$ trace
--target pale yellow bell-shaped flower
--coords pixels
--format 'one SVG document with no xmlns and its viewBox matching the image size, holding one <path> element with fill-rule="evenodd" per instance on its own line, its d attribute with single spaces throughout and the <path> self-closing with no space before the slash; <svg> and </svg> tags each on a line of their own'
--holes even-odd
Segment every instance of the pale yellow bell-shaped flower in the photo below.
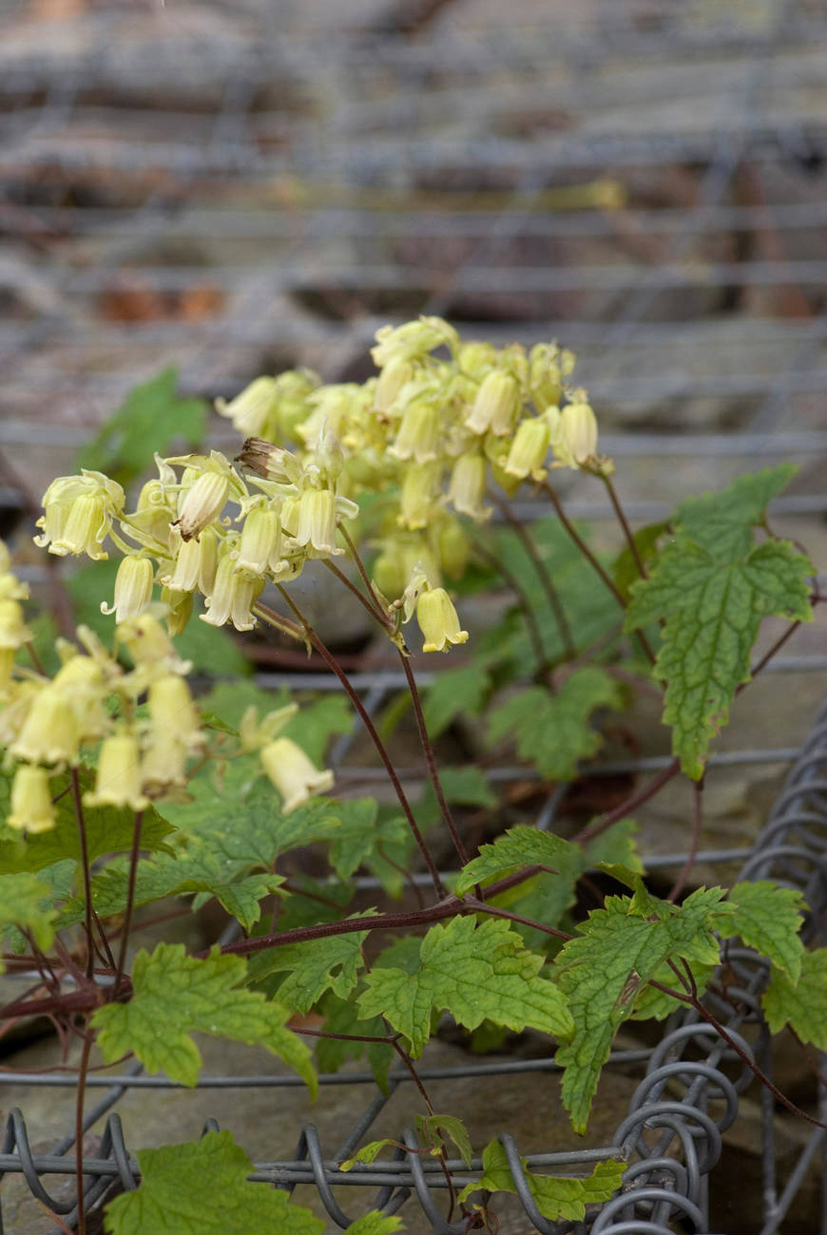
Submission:
<svg viewBox="0 0 827 1235">
<path fill-rule="evenodd" d="M 490 516 L 492 509 L 483 505 L 486 483 L 486 465 L 484 457 L 478 453 L 464 453 L 457 458 L 451 476 L 447 496 L 457 512 L 468 515 L 477 522 L 482 522 Z"/>
<path fill-rule="evenodd" d="M 545 478 L 547 472 L 543 466 L 550 446 L 550 432 L 548 424 L 542 419 L 525 419 L 519 426 L 512 442 L 505 466 L 506 474 L 522 479 L 531 475 L 533 479 L 539 481 Z"/>
<path fill-rule="evenodd" d="M 266 774 L 283 799 L 283 813 L 288 814 L 316 794 L 325 792 L 333 787 L 334 777 L 331 770 L 318 770 L 302 749 L 292 739 L 281 737 L 270 742 L 260 750 L 261 764 Z"/>
<path fill-rule="evenodd" d="M 50 684 L 36 694 L 18 736 L 9 749 L 14 756 L 29 763 L 60 764 L 73 764 L 77 762 L 80 737 L 76 716 L 69 699 L 63 691 Z"/>
<path fill-rule="evenodd" d="M 144 612 L 151 602 L 154 582 L 154 566 L 150 558 L 127 556 L 121 561 L 115 579 L 113 604 L 100 603 L 101 612 L 108 615 L 115 613 L 117 623 Z"/>
<path fill-rule="evenodd" d="M 423 652 L 447 652 L 450 645 L 458 645 L 466 642 L 469 637 L 468 632 L 461 629 L 456 610 L 447 593 L 443 588 L 431 588 L 420 593 L 416 606 L 417 621 L 425 641 L 423 647 Z"/>
<path fill-rule="evenodd" d="M 191 662 L 183 661 L 179 656 L 167 631 L 152 611 L 147 611 L 116 625 L 117 639 L 128 651 L 138 667 L 149 671 L 150 676 L 156 676 L 160 671 L 185 673 L 191 668 Z"/>
<path fill-rule="evenodd" d="M 275 416 L 278 406 L 278 384 L 274 377 L 263 376 L 256 379 L 229 403 L 222 398 L 216 399 L 214 405 L 217 412 L 232 421 L 235 428 L 246 437 L 265 437 L 275 429 Z"/>
<path fill-rule="evenodd" d="M 179 516 L 175 522 L 184 541 L 188 541 L 198 536 L 203 529 L 221 514 L 230 492 L 230 482 L 228 476 L 216 471 L 204 471 L 183 495 L 179 508 Z"/>
<path fill-rule="evenodd" d="M 187 683 L 184 678 L 176 674 L 167 674 L 156 679 L 149 685 L 148 708 L 153 742 L 161 742 L 166 739 L 180 740 L 188 749 L 195 749 L 203 745 L 199 714 Z"/>
<path fill-rule="evenodd" d="M 307 489 L 301 495 L 295 539 L 298 545 L 312 548 L 318 552 L 340 557 L 345 551 L 336 547 L 336 501 L 334 493 L 330 490 L 321 490 Z"/>
<path fill-rule="evenodd" d="M 408 361 L 425 356 L 440 345 L 447 345 L 452 351 L 457 348 L 459 341 L 457 331 L 442 319 L 434 316 L 423 316 L 419 320 L 409 322 L 397 327 L 387 326 L 380 328 L 376 333 L 376 346 L 371 349 L 371 356 L 377 367 L 382 368 L 394 359 Z"/>
<path fill-rule="evenodd" d="M 494 370 L 485 377 L 479 388 L 472 408 L 465 420 L 466 427 L 476 434 L 481 435 L 491 432 L 498 436 L 507 436 L 511 434 L 520 408 L 520 394 L 518 385 L 513 376 L 500 370 Z"/>
<path fill-rule="evenodd" d="M 427 402 L 417 401 L 408 406 L 403 414 L 400 427 L 394 442 L 388 449 L 388 453 L 401 460 L 414 459 L 419 463 L 425 463 L 437 459 L 440 433 L 440 420 L 437 405 Z"/>
<path fill-rule="evenodd" d="M 193 609 L 193 592 L 186 592 L 172 591 L 167 588 L 162 588 L 161 595 L 161 602 L 166 608 L 165 620 L 169 634 L 173 637 L 180 635 L 186 628 L 190 620 Z"/>
<path fill-rule="evenodd" d="M 109 683 L 116 677 L 121 675 L 120 667 L 112 663 L 111 668 L 102 660 L 92 656 L 75 654 L 65 661 L 53 679 L 53 687 L 67 699 L 76 719 L 78 730 L 84 741 L 104 737 L 111 727 L 111 719 L 106 707 L 106 699 L 110 692 Z"/>
<path fill-rule="evenodd" d="M 187 785 L 186 764 L 190 750 L 177 736 L 168 736 L 150 741 L 141 764 L 141 787 L 143 792 L 153 799 L 175 790 L 183 789 Z"/>
<path fill-rule="evenodd" d="M 415 530 L 426 527 L 439 508 L 440 488 L 442 465 L 438 462 L 410 464 L 405 470 L 403 478 L 400 505 L 400 513 L 397 520 L 400 525 Z"/>
<path fill-rule="evenodd" d="M 0 600 L 0 649 L 16 649 L 31 641 L 33 636 L 31 630 L 26 626 L 22 607 L 16 599 Z"/>
<path fill-rule="evenodd" d="M 257 623 L 251 611 L 264 585 L 264 579 L 254 580 L 239 574 L 235 569 L 235 563 L 229 551 L 224 552 L 219 562 L 213 589 L 206 599 L 206 612 L 200 615 L 200 620 L 215 626 L 223 626 L 231 619 L 235 628 L 240 631 L 253 629 Z"/>
<path fill-rule="evenodd" d="M 100 548 L 111 527 L 112 519 L 122 514 L 125 499 L 122 487 L 101 473 L 83 469 L 81 476 L 61 477 L 51 483 L 43 498 L 44 514 L 36 523 L 44 529 L 42 536 L 35 537 L 35 543 L 60 556 L 86 554 L 94 560 L 103 560 L 109 556 Z"/>
<path fill-rule="evenodd" d="M 389 413 L 393 407 L 395 401 L 404 387 L 414 377 L 414 368 L 412 364 L 403 358 L 397 357 L 389 361 L 382 369 L 376 381 L 374 391 L 373 410 L 383 415 Z"/>
<path fill-rule="evenodd" d="M 598 428 L 596 418 L 590 405 L 584 399 L 567 404 L 562 410 L 553 441 L 554 453 L 560 463 L 575 470 L 586 464 L 596 456 L 598 438 Z"/>
<path fill-rule="evenodd" d="M 235 571 L 249 574 L 255 578 L 262 577 L 269 571 L 278 572 L 281 565 L 281 527 L 279 517 L 273 508 L 263 505 L 256 505 L 246 514 L 240 540 L 236 549 L 232 551 Z"/>
<path fill-rule="evenodd" d="M 94 807 L 105 806 L 128 807 L 136 811 L 145 810 L 150 803 L 142 790 L 140 747 L 135 736 L 125 731 L 106 738 L 101 746 L 98 758 L 95 789 L 84 794 L 83 800 L 86 805 Z"/>
<path fill-rule="evenodd" d="M 198 585 L 198 580 L 201 563 L 201 538 L 185 540 L 175 528 L 171 537 L 171 548 L 175 555 L 173 563 L 160 577 L 161 583 L 172 592 L 193 592 Z"/>
<path fill-rule="evenodd" d="M 16 770 L 12 784 L 11 793 L 10 812 L 5 821 L 12 828 L 30 833 L 38 833 L 50 830 L 56 826 L 56 812 L 52 800 L 48 773 L 44 768 L 29 764 L 20 764 Z"/>
</svg>

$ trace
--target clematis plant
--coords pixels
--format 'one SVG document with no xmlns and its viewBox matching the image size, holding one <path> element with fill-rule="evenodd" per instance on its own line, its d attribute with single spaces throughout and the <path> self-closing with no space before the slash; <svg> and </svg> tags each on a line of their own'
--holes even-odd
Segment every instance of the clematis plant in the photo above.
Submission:
<svg viewBox="0 0 827 1235">
<path fill-rule="evenodd" d="M 752 651 L 765 616 L 796 623 L 812 619 L 814 569 L 797 546 L 770 533 L 764 512 L 795 471 L 784 465 L 741 478 L 722 492 L 684 499 L 667 520 L 634 531 L 626 518 L 586 390 L 572 384 L 575 356 L 551 342 L 530 348 L 463 341 L 447 321 L 427 317 L 379 331 L 371 354 L 378 372 L 364 383 L 325 384 L 307 369 L 259 379 L 216 411 L 239 430 L 238 453 L 155 454 L 155 473 L 131 495 L 102 471 L 85 469 L 48 486 L 36 544 L 59 557 L 120 558 L 112 594 L 95 598 L 111 624 L 105 639 L 84 624 L 55 642 L 47 669 L 34 646 L 27 591 L 0 545 L 0 745 L 6 806 L 0 832 L 0 927 L 5 928 L 3 964 L 37 986 L 0 1009 L 0 1020 L 45 1014 L 80 1035 L 78 1123 L 93 1049 L 106 1064 L 127 1056 L 183 1085 L 196 1084 L 201 1060 L 192 1032 L 263 1045 L 317 1089 L 315 1062 L 330 1071 L 367 1048 L 380 1088 L 398 1058 L 423 1095 L 419 1150 L 441 1158 L 451 1215 L 458 1209 L 468 1229 L 495 1228 L 493 1212 L 471 1185 L 459 1190 L 448 1167 L 450 1140 L 471 1170 L 471 1140 L 460 1113 L 436 1114 L 415 1066 L 445 1013 L 481 1048 L 528 1029 L 550 1038 L 562 1073 L 560 1099 L 581 1133 L 615 1032 L 623 1022 L 664 1017 L 682 1005 L 724 1033 L 704 999 L 734 1000 L 717 969 L 722 941 L 738 937 L 768 962 L 762 1005 L 773 1032 L 789 1024 L 802 1040 L 827 1050 L 819 1009 L 827 996 L 827 949 L 805 951 L 800 932 L 806 906 L 796 889 L 767 883 L 708 889 L 692 886 L 710 745 L 753 672 Z M 501 754 L 505 743 L 547 789 L 585 776 L 602 743 L 601 718 L 624 707 L 635 686 L 660 694 L 675 759 L 647 785 L 561 836 L 538 825 L 535 796 L 499 803 L 480 757 L 461 769 L 441 767 L 438 738 L 449 727 L 485 716 L 481 745 Z M 428 780 L 423 798 L 414 803 L 387 741 L 403 706 L 376 722 L 347 670 L 301 610 L 294 580 L 324 568 L 363 606 L 383 656 L 398 664 Z M 217 1173 L 263 1230 L 322 1231 L 317 1219 L 276 1191 L 265 1204 L 229 1134 L 210 1134 L 200 1142 L 152 1151 L 138 1190 L 109 1202 L 105 1222 L 114 1235 L 139 1229 L 167 1169 L 188 1161 L 193 1180 L 179 1174 L 180 1235 L 195 1234 L 206 1213 L 205 1179 Z M 272 698 L 244 681 L 197 691 L 177 641 L 191 624 L 214 640 L 217 628 L 274 628 L 336 676 L 349 703 Z M 665 897 L 648 885 L 629 813 L 680 775 L 686 779 L 687 858 Z M 238 925 L 206 954 L 163 943 L 130 959 L 128 945 L 141 915 L 169 897 L 193 910 L 214 900 Z M 537 1207 L 549 1221 L 577 1221 L 620 1189 L 626 1163 L 609 1158 L 586 1181 L 529 1175 Z M 569 517 L 552 481 L 565 468 L 600 486 L 618 522 L 621 549 L 611 561 Z M 350 797 L 324 762 L 328 740 L 359 722 L 387 779 L 376 799 Z M 484 1148 L 480 1184 L 489 1194 L 512 1189 L 496 1141 Z M 462 616 L 467 596 L 485 588 L 498 599 L 484 631 Z M 608 896 L 599 907 L 577 913 L 580 881 L 596 867 Z M 419 652 L 452 657 L 421 697 L 415 670 Z M 371 877 L 379 905 L 356 900 L 355 872 Z M 551 517 L 523 520 L 517 494 Z M 365 1145 L 353 1161 L 374 1159 L 386 1142 Z M 762 1076 L 750 1053 L 728 1038 L 746 1066 Z M 398 940 L 381 955 L 380 931 L 395 931 Z M 472 806 L 485 836 L 462 816 Z M 76 1229 L 88 1224 L 80 1192 Z"/>
</svg>

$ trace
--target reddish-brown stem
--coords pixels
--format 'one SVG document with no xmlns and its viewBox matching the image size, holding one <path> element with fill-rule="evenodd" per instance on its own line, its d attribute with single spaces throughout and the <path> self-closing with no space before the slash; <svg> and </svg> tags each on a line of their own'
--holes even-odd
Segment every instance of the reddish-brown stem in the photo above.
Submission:
<svg viewBox="0 0 827 1235">
<path fill-rule="evenodd" d="M 353 1035 L 313 1029 L 290 1025 L 291 1030 L 299 1035 L 347 1041 L 355 1041 L 373 1044 L 392 1045 L 395 1040 L 394 1036 L 383 1036 Z"/>
<path fill-rule="evenodd" d="M 641 578 L 647 578 L 648 574 L 633 534 L 624 512 L 614 485 L 610 477 L 603 472 L 599 473 L 605 485 L 614 510 L 634 559 Z"/>
<path fill-rule="evenodd" d="M 774 657 L 801 624 L 799 620 L 792 623 L 761 658 L 756 665 L 751 671 L 750 680 L 754 679 Z M 736 694 L 740 694 L 743 689 L 750 683 L 746 682 L 740 684 L 736 690 Z"/>
<path fill-rule="evenodd" d="M 481 901 L 471 901 L 470 904 L 479 912 L 513 921 L 548 934 L 566 941 L 572 940 L 573 936 L 568 933 L 533 919 L 489 905 Z"/>
<path fill-rule="evenodd" d="M 509 503 L 493 493 L 492 497 L 506 522 L 518 537 L 531 561 L 540 584 L 548 601 L 558 627 L 565 651 L 566 659 L 573 660 L 577 653 L 576 646 L 562 602 L 548 570 L 539 553 L 529 532 L 509 507 Z"/>
<path fill-rule="evenodd" d="M 703 814 L 703 781 L 692 783 L 693 799 L 693 823 L 689 849 L 686 860 L 667 898 L 668 901 L 674 903 L 680 895 L 693 868 L 698 850 Z"/>
<path fill-rule="evenodd" d="M 94 942 L 92 927 L 91 875 L 88 857 L 88 847 L 78 771 L 74 766 L 71 770 L 71 780 L 73 800 L 79 836 L 85 903 L 85 929 L 87 945 L 86 977 L 91 980 L 94 966 Z"/>
<path fill-rule="evenodd" d="M 123 977 L 129 940 L 134 902 L 137 870 L 143 819 L 143 811 L 136 811 L 135 813 L 128 879 L 126 905 L 118 959 L 114 983 L 114 998 L 118 995 Z"/>
<path fill-rule="evenodd" d="M 85 1084 L 93 1036 L 91 1025 L 86 1025 L 77 1082 L 75 1132 L 75 1148 L 77 1195 L 77 1235 L 86 1235 L 83 1165 L 83 1142 L 84 1130 L 83 1123 Z"/>
<path fill-rule="evenodd" d="M 445 893 L 436 864 L 420 832 L 411 808 L 388 753 L 358 693 L 353 687 L 347 675 L 336 659 L 309 624 L 283 587 L 279 589 L 313 646 L 342 684 L 361 719 L 384 765 L 413 835 L 429 871 L 437 897 L 441 899 Z M 280 619 L 269 607 L 258 602 L 254 610 L 267 620 Z"/>
<path fill-rule="evenodd" d="M 417 1073 L 413 1062 L 398 1040 L 394 1039 L 392 1043 L 394 1049 L 409 1072 L 426 1106 L 429 1116 L 434 1114 L 434 1108 L 423 1084 Z M 447 1168 L 444 1149 L 440 1149 L 439 1159 L 449 1192 L 449 1210 L 447 1219 L 450 1223 L 456 1201 L 456 1194 L 450 1174 Z"/>
<path fill-rule="evenodd" d="M 344 524 L 339 524 L 339 530 L 348 547 L 358 571 L 364 582 L 369 594 L 380 613 L 384 621 L 392 626 L 393 624 L 388 614 L 384 613 L 381 602 L 354 543 Z"/>
<path fill-rule="evenodd" d="M 393 623 L 389 616 L 381 612 L 355 585 L 350 579 L 329 560 L 324 559 L 323 563 L 332 574 L 344 585 L 359 602 L 371 617 L 387 630 L 393 629 Z"/>
<path fill-rule="evenodd" d="M 615 598 L 621 609 L 625 610 L 627 606 L 623 597 L 613 581 L 566 515 L 558 496 L 549 481 L 543 481 L 540 486 L 549 497 L 567 533 L 592 567 Z M 653 665 L 655 661 L 655 655 L 643 632 L 639 631 L 635 633 L 647 657 Z"/>
<path fill-rule="evenodd" d="M 399 649 L 399 655 L 405 674 L 411 698 L 421 745 L 425 756 L 429 779 L 434 789 L 443 819 L 450 834 L 462 867 L 466 865 L 469 859 L 444 795 L 426 725 L 419 695 L 409 658 Z"/>
<path fill-rule="evenodd" d="M 634 793 L 618 806 L 595 822 L 583 829 L 572 839 L 574 843 L 584 846 L 589 844 L 630 811 L 635 809 L 649 800 L 680 770 L 680 760 L 676 758 L 655 777 L 648 785 Z"/>
</svg>

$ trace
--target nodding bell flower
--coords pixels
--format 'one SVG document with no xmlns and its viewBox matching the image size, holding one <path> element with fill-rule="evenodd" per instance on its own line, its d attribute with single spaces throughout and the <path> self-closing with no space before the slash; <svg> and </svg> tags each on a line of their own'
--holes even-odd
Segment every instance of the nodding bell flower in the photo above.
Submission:
<svg viewBox="0 0 827 1235">
<path fill-rule="evenodd" d="M 287 569 L 286 564 L 282 562 L 281 545 L 281 528 L 278 514 L 273 508 L 259 501 L 246 514 L 240 540 L 236 548 L 231 551 L 236 571 L 248 574 L 255 578 L 264 576 L 268 571 L 277 574 Z"/>
<path fill-rule="evenodd" d="M 575 366 L 575 358 L 573 353 L 566 349 L 561 350 L 555 343 L 534 345 L 529 354 L 529 389 L 536 406 L 541 409 L 559 403 L 564 379 L 572 373 Z"/>
<path fill-rule="evenodd" d="M 577 392 L 584 397 L 568 404 L 562 410 L 553 441 L 554 452 L 561 465 L 577 469 L 596 457 L 598 430 L 595 415 L 590 405 L 585 401 L 585 392 Z"/>
<path fill-rule="evenodd" d="M 277 428 L 276 417 L 278 406 L 278 386 L 276 378 L 264 376 L 256 379 L 245 388 L 242 392 L 229 402 L 221 398 L 216 399 L 214 405 L 217 412 L 232 421 L 234 428 L 245 436 L 265 437 L 274 434 Z"/>
<path fill-rule="evenodd" d="M 67 764 L 73 765 L 77 762 L 80 737 L 76 715 L 69 700 L 62 690 L 52 684 L 39 691 L 35 696 L 17 737 L 10 747 L 11 753 L 17 758 L 27 762 L 62 765 Z"/>
<path fill-rule="evenodd" d="M 50 830 L 56 826 L 56 812 L 52 800 L 48 773 L 44 768 L 27 764 L 20 764 L 16 770 L 11 791 L 11 810 L 5 821 L 10 827 L 32 833 L 37 833 Z"/>
<path fill-rule="evenodd" d="M 141 767 L 141 789 L 149 798 L 157 798 L 177 789 L 182 789 L 187 785 L 186 766 L 189 750 L 177 737 L 168 735 L 161 739 L 151 741 L 145 752 Z"/>
<path fill-rule="evenodd" d="M 206 600 L 206 612 L 199 615 L 200 620 L 215 626 L 224 626 L 230 619 L 238 631 L 251 630 L 257 625 L 251 610 L 264 586 L 265 579 L 252 579 L 236 572 L 235 562 L 228 549 L 220 559 L 213 588 Z"/>
<path fill-rule="evenodd" d="M 154 567 L 151 559 L 143 557 L 127 556 L 121 562 L 116 575 L 114 590 L 114 600 L 112 605 L 101 602 L 101 612 L 108 615 L 115 613 L 117 623 L 141 613 L 151 604 L 154 579 Z"/>
<path fill-rule="evenodd" d="M 298 511 L 298 521 L 295 536 L 296 543 L 300 546 L 306 546 L 320 553 L 335 556 L 343 556 L 344 550 L 336 547 L 336 521 L 337 511 L 335 494 L 330 490 L 321 490 L 307 489 L 302 493 Z"/>
<path fill-rule="evenodd" d="M 400 427 L 394 442 L 388 449 L 388 453 L 400 460 L 414 458 L 419 464 L 437 459 L 440 432 L 439 413 L 437 405 L 426 402 L 414 402 L 408 406 L 403 414 Z"/>
<path fill-rule="evenodd" d="M 6 650 L 11 649 L 15 650 L 32 640 L 32 632 L 25 624 L 22 606 L 14 599 L 0 599 L 0 649 Z"/>
<path fill-rule="evenodd" d="M 142 792 L 140 750 L 138 742 L 134 735 L 124 732 L 106 738 L 101 745 L 98 760 L 95 789 L 84 794 L 84 803 L 90 806 L 128 807 L 136 811 L 144 810 L 150 805 L 149 800 Z"/>
<path fill-rule="evenodd" d="M 470 413 L 465 420 L 466 427 L 479 436 L 490 431 L 497 436 L 509 436 L 513 431 L 514 424 L 520 408 L 520 394 L 518 385 L 513 376 L 499 370 L 494 370 L 485 377 L 478 390 Z"/>
<path fill-rule="evenodd" d="M 108 663 L 89 655 L 75 654 L 65 661 L 53 679 L 53 687 L 61 692 L 68 701 L 84 740 L 96 739 L 104 736 L 111 727 L 111 720 L 104 703 L 114 677 L 122 676 L 120 667 L 113 662 Z"/>
<path fill-rule="evenodd" d="M 248 753 L 270 743 L 298 712 L 298 704 L 292 703 L 267 713 L 259 722 L 257 708 L 251 704 L 242 715 L 239 728 L 242 752 Z"/>
<path fill-rule="evenodd" d="M 492 344 L 481 342 L 471 342 L 462 345 L 459 349 L 458 358 L 459 367 L 462 372 L 476 379 L 481 379 L 486 372 L 496 365 L 497 357 L 496 349 Z"/>
<path fill-rule="evenodd" d="M 334 779 L 332 771 L 318 770 L 302 749 L 292 739 L 281 737 L 270 742 L 260 750 L 261 764 L 266 774 L 283 799 L 283 813 L 288 814 L 316 794 L 325 792 L 333 787 Z"/>
<path fill-rule="evenodd" d="M 375 335 L 376 345 L 371 351 L 371 356 L 377 367 L 383 368 L 394 359 L 409 361 L 422 358 L 441 345 L 447 345 L 453 353 L 459 345 L 459 338 L 456 330 L 441 318 L 433 316 L 422 316 L 416 321 L 409 322 L 397 327 L 387 326 L 380 328 Z"/>
<path fill-rule="evenodd" d="M 166 609 L 165 619 L 169 634 L 174 637 L 180 635 L 186 628 L 193 612 L 193 592 L 184 592 L 172 591 L 167 588 L 162 588 L 161 595 L 161 601 Z"/>
<path fill-rule="evenodd" d="M 404 387 L 414 377 L 414 368 L 412 364 L 401 358 L 397 357 L 390 360 L 382 369 L 378 377 L 374 388 L 373 411 L 382 415 L 389 414 L 398 396 Z"/>
<path fill-rule="evenodd" d="M 406 468 L 402 482 L 401 507 L 397 522 L 402 526 L 415 530 L 426 527 L 439 507 L 442 467 L 440 462 L 413 463 Z"/>
<path fill-rule="evenodd" d="M 198 711 L 193 701 L 189 687 L 184 678 L 176 674 L 167 674 L 156 679 L 149 685 L 148 708 L 153 742 L 158 743 L 168 740 L 177 740 L 190 750 L 202 747 L 203 742 Z"/>
<path fill-rule="evenodd" d="M 44 514 L 36 523 L 44 529 L 42 536 L 35 537 L 35 543 L 60 556 L 86 554 L 95 561 L 109 558 L 101 547 L 111 527 L 112 519 L 122 513 L 125 499 L 122 487 L 101 473 L 83 469 L 81 476 L 58 478 L 50 484 L 43 498 Z"/>
<path fill-rule="evenodd" d="M 139 668 L 147 670 L 155 677 L 159 671 L 185 673 L 191 668 L 191 662 L 183 661 L 178 655 L 169 635 L 153 612 L 148 611 L 117 624 L 117 639 L 128 651 Z"/>
<path fill-rule="evenodd" d="M 450 645 L 462 644 L 468 640 L 469 634 L 460 628 L 457 612 L 444 588 L 433 588 L 421 592 L 417 600 L 416 611 L 417 621 L 425 640 L 423 647 L 424 652 L 447 652 Z"/>
<path fill-rule="evenodd" d="M 182 496 L 182 500 L 179 507 L 179 515 L 175 522 L 184 541 L 188 541 L 198 536 L 203 529 L 221 514 L 228 498 L 230 487 L 229 477 L 218 472 L 207 471 L 202 473 Z"/>
<path fill-rule="evenodd" d="M 543 465 L 550 446 L 550 432 L 548 424 L 542 419 L 525 419 L 519 426 L 512 442 L 505 466 L 505 473 L 521 479 L 531 475 L 534 480 L 540 481 L 546 477 L 546 471 Z"/>
<path fill-rule="evenodd" d="M 135 512 L 129 515 L 124 530 L 130 537 L 146 548 L 154 552 L 162 552 L 167 544 L 170 532 L 170 526 L 176 515 L 175 495 L 161 479 L 154 479 L 145 483 L 140 492 Z"/>
<path fill-rule="evenodd" d="M 490 515 L 493 509 L 484 507 L 483 500 L 486 484 L 486 466 L 484 457 L 478 453 L 466 453 L 459 456 L 452 471 L 447 497 L 457 512 L 468 515 L 477 522 L 484 522 Z"/>
</svg>

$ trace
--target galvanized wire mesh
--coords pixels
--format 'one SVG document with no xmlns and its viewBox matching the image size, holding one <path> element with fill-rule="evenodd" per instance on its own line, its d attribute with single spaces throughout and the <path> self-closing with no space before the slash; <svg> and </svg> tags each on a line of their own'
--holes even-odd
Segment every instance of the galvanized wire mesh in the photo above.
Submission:
<svg viewBox="0 0 827 1235">
<path fill-rule="evenodd" d="M 422 312 L 450 315 L 468 334 L 500 343 L 557 338 L 580 353 L 578 373 L 610 428 L 601 445 L 633 466 L 624 496 L 630 518 L 660 518 L 690 474 L 671 465 L 689 457 L 738 468 L 792 456 L 806 465 L 801 487 L 772 507 L 786 527 L 827 510 L 812 464 L 827 442 L 820 397 L 827 388 L 827 249 L 823 244 L 826 117 L 821 81 L 827 30 L 822 5 L 795 0 L 749 5 L 598 0 L 584 6 L 513 4 L 351 1 L 332 19 L 324 4 L 181 5 L 163 12 L 81 4 L 56 22 L 44 2 L 6 6 L 0 63 L 0 445 L 35 485 L 66 469 L 76 448 L 129 387 L 166 363 L 178 363 L 186 391 L 231 395 L 262 369 L 308 362 L 330 379 L 356 374 L 377 326 Z M 707 1028 L 683 1017 L 655 1050 L 617 1051 L 612 1063 L 646 1065 L 646 1075 L 611 1146 L 528 1157 L 529 1166 L 576 1171 L 618 1150 L 630 1155 L 629 1192 L 588 1220 L 592 1230 L 614 1234 L 708 1229 L 707 1181 L 748 1076 Z M 773 877 L 801 886 L 815 910 L 824 905 L 827 715 L 822 713 L 757 848 L 703 850 L 697 860 L 713 864 L 746 858 L 746 877 Z M 340 1175 L 334 1163 L 354 1150 L 386 1103 L 378 1094 L 328 1157 L 308 1126 L 290 1162 L 257 1162 L 256 1178 L 284 1188 L 313 1181 L 335 1225 L 348 1225 L 330 1186 L 378 1189 L 374 1202 L 392 1212 L 415 1192 L 433 1231 L 451 1230 L 432 1200 L 445 1185 L 437 1164 L 410 1154 Z M 88 1086 L 106 1092 L 86 1113 L 87 1128 L 109 1113 L 98 1156 L 84 1164 L 87 1210 L 115 1181 L 130 1189 L 139 1177 L 114 1106 L 131 1087 L 176 1088 L 134 1066 L 119 1078 L 90 1076 Z M 9 1116 L 0 1171 L 23 1172 L 33 1192 L 72 1226 L 77 1202 L 48 1192 L 48 1176 L 73 1173 L 69 1132 L 47 1155 L 30 1152 L 23 1114 Z M 772 1098 L 764 1095 L 764 1235 L 777 1230 L 824 1139 L 816 1129 L 780 1196 L 774 1174 Z M 771 1063 L 757 1001 L 764 970 L 756 957 L 732 951 L 744 1013 L 726 1024 L 766 1071 Z M 373 715 L 403 684 L 383 667 L 354 678 Z M 523 1179 L 517 1130 L 502 1135 L 527 1217 L 539 1231 L 558 1230 L 539 1215 Z M 787 762 L 795 753 L 782 736 L 762 749 L 722 752 L 711 764 Z M 299 1079 L 269 1076 L 204 1076 L 204 1087 L 291 1086 Z M 457 1069 L 468 1077 L 554 1068 L 553 1060 L 516 1061 Z M 772 671 L 824 671 L 827 657 L 812 651 L 777 657 Z M 649 773 L 664 763 L 656 757 L 606 761 L 589 774 Z M 572 485 L 570 513 L 599 521 L 611 512 Z M 261 682 L 329 690 L 329 677 L 281 674 Z M 345 738 L 333 753 L 339 779 L 371 780 L 372 769 L 348 769 Z M 495 783 L 528 776 L 525 768 L 495 767 L 486 772 Z M 648 868 L 680 867 L 685 854 L 658 854 Z M 324 1085 L 362 1084 L 367 1073 L 322 1077 Z M 31 1085 L 72 1086 L 72 1076 L 30 1077 Z M 539 814 L 542 827 L 553 825 L 558 793 Z M 456 1183 L 468 1179 L 460 1162 L 451 1162 Z M 231 440 L 219 425 L 213 443 Z"/>
</svg>

